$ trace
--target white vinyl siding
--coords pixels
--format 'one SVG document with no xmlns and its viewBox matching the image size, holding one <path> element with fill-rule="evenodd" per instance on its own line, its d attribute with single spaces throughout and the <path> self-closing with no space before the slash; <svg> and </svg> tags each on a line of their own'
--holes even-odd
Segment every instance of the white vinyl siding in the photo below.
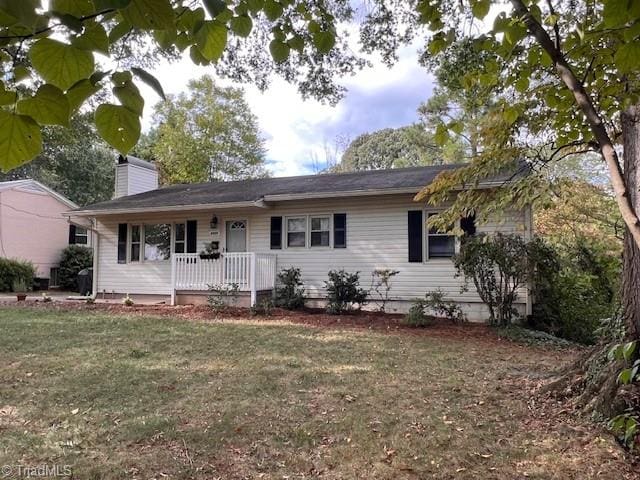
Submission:
<svg viewBox="0 0 640 480">
<path fill-rule="evenodd" d="M 369 289 L 372 270 L 389 268 L 401 271 L 394 279 L 391 295 L 393 299 L 410 300 L 424 295 L 426 291 L 441 288 L 449 298 L 459 301 L 479 303 L 479 299 L 471 284 L 469 291 L 461 293 L 463 279 L 455 277 L 455 270 L 450 259 L 419 263 L 408 263 L 407 211 L 422 208 L 413 201 L 411 195 L 388 195 L 382 202 L 380 197 L 373 198 L 361 197 L 282 202 L 267 209 L 215 210 L 221 226 L 227 220 L 247 218 L 247 252 L 277 254 L 277 270 L 294 266 L 301 268 L 307 294 L 311 297 L 325 298 L 324 284 L 329 270 L 343 268 L 351 272 L 360 271 L 361 286 Z M 209 224 L 214 211 L 201 211 L 164 214 L 131 215 L 128 219 L 121 216 L 108 221 L 101 219 L 99 227 L 101 235 L 100 243 L 98 291 L 148 294 L 153 293 L 170 294 L 171 261 L 131 264 L 117 264 L 117 223 L 175 223 L 193 219 L 198 221 L 197 249 L 198 253 L 210 241 L 220 241 L 221 251 L 224 246 L 224 227 L 213 236 Z M 316 248 L 285 248 L 278 250 L 270 250 L 270 216 L 283 216 L 283 246 L 287 244 L 287 218 L 331 217 L 335 213 L 346 213 L 347 247 L 338 249 Z M 513 211 L 493 221 L 478 225 L 477 232 L 496 232 L 530 234 L 530 213 Z M 524 293 L 518 301 L 524 303 Z M 307 235 L 310 228 L 307 223 Z"/>
</svg>

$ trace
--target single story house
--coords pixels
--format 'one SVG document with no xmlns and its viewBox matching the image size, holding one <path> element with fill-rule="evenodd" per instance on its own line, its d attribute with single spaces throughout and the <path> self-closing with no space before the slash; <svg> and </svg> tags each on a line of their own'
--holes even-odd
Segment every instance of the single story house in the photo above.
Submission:
<svg viewBox="0 0 640 480">
<path fill-rule="evenodd" d="M 374 269 L 394 269 L 400 272 L 392 281 L 390 310 L 406 311 L 412 300 L 438 288 L 462 306 L 470 319 L 486 319 L 486 310 L 474 289 L 462 293 L 463 278 L 456 278 L 451 258 L 460 247 L 457 237 L 426 229 L 426 219 L 440 210 L 414 201 L 414 196 L 440 172 L 458 166 L 445 165 L 359 172 L 174 185 L 156 189 L 157 175 L 153 164 L 131 157 L 120 157 L 118 164 L 118 189 L 116 198 L 69 212 L 70 216 L 89 218 L 97 235 L 94 251 L 94 294 L 146 296 L 173 304 L 204 302 L 210 285 L 237 284 L 246 304 L 258 302 L 260 296 L 273 293 L 277 271 L 294 266 L 300 268 L 310 302 L 322 302 L 325 297 L 324 282 L 330 269 L 341 269 L 360 273 L 361 285 L 368 289 Z M 506 232 L 532 236 L 532 213 L 530 208 L 511 211 L 492 222 L 470 226 L 479 232 Z M 516 306 L 523 314 L 530 311 L 530 295 L 523 288 Z M 488 188 L 508 180 L 506 176 L 488 181 L 479 187 Z"/>
<path fill-rule="evenodd" d="M 78 207 L 75 203 L 41 183 L 31 179 L 0 182 L 0 257 L 31 261 L 36 268 L 38 277 L 50 279 L 51 286 L 56 286 L 57 270 L 62 250 L 70 244 L 79 244 L 91 247 L 91 236 L 87 229 L 69 223 L 63 214 Z"/>
</svg>

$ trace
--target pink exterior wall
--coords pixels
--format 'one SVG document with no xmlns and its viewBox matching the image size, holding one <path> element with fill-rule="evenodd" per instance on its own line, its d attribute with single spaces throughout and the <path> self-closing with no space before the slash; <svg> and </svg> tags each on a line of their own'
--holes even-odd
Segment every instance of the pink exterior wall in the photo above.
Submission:
<svg viewBox="0 0 640 480">
<path fill-rule="evenodd" d="M 69 210 L 69 206 L 61 202 L 47 193 L 20 190 L 19 188 L 0 191 L 0 256 L 8 258 L 17 258 L 31 261 L 38 268 L 38 276 L 48 278 L 50 274 L 50 268 L 58 265 L 62 249 L 68 246 L 69 234 L 69 225 L 62 213 Z"/>
</svg>

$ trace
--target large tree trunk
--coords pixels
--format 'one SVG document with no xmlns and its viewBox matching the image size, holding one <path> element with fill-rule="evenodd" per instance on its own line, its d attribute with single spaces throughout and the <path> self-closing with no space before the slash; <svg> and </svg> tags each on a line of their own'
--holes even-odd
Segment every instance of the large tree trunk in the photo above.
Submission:
<svg viewBox="0 0 640 480">
<path fill-rule="evenodd" d="M 632 340 L 640 339 L 640 249 L 630 233 L 626 228 L 624 239 L 622 293 L 623 309 L 628 338 Z M 630 202 L 636 214 L 640 215 L 640 104 L 626 110 L 622 116 L 622 128 L 624 152 L 624 177 Z"/>
</svg>

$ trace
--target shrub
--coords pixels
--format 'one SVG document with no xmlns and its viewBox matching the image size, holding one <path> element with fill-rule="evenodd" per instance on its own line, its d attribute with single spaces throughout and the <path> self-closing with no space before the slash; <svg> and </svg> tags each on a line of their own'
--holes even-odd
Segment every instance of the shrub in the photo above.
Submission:
<svg viewBox="0 0 640 480">
<path fill-rule="evenodd" d="M 301 273 L 300 268 L 292 267 L 280 271 L 277 276 L 278 287 L 276 289 L 276 306 L 291 310 L 295 310 L 304 308 L 305 302 L 305 291 L 301 277 Z"/>
<path fill-rule="evenodd" d="M 21 280 L 28 286 L 32 286 L 36 270 L 31 262 L 13 259 L 0 258 L 0 291 L 12 291 L 14 281 Z"/>
<path fill-rule="evenodd" d="M 91 267 L 93 262 L 93 255 L 91 249 L 80 245 L 70 245 L 63 250 L 59 267 L 59 283 L 62 288 L 75 291 L 77 288 L 77 275 L 82 270 Z"/>
<path fill-rule="evenodd" d="M 375 301 L 378 303 L 380 312 L 386 312 L 386 305 L 390 299 L 390 291 L 392 287 L 392 279 L 401 272 L 389 269 L 377 269 L 372 272 L 372 285 L 370 291 L 379 298 Z"/>
<path fill-rule="evenodd" d="M 255 316 L 260 314 L 266 316 L 271 316 L 274 305 L 273 301 L 269 298 L 265 298 L 260 302 L 256 305 L 252 306 L 250 309 L 250 313 Z"/>
<path fill-rule="evenodd" d="M 122 300 L 123 305 L 129 307 L 133 306 L 134 304 L 134 302 L 132 298 L 131 298 L 128 293 Z"/>
<path fill-rule="evenodd" d="M 535 300 L 533 313 L 528 320 L 528 326 L 573 341 L 590 344 L 596 341 L 602 331 L 602 319 L 615 317 L 617 284 L 619 276 L 619 259 L 615 259 L 596 245 L 591 244 L 586 240 L 570 247 L 554 245 L 540 241 L 532 242 L 530 250 L 531 260 L 535 267 L 532 283 L 532 289 Z"/>
<path fill-rule="evenodd" d="M 466 321 L 466 317 L 463 312 L 460 306 L 453 301 L 445 299 L 444 292 L 439 289 L 431 292 L 427 292 L 425 296 L 424 305 L 438 316 L 443 317 L 455 323 L 461 323 Z"/>
<path fill-rule="evenodd" d="M 349 273 L 344 270 L 331 270 L 328 274 L 329 280 L 324 282 L 328 293 L 328 303 L 326 309 L 329 314 L 339 314 L 351 310 L 355 307 L 359 309 L 365 304 L 368 296 L 367 291 L 359 287 L 359 272 L 353 273 Z"/>
<path fill-rule="evenodd" d="M 432 325 L 434 320 L 433 316 L 427 314 L 426 311 L 427 307 L 425 299 L 415 299 L 403 320 L 403 324 L 412 327 L 424 327 Z"/>
<path fill-rule="evenodd" d="M 517 290 L 526 284 L 531 272 L 527 244 L 521 236 L 498 234 L 494 236 L 480 235 L 463 238 L 461 252 L 454 257 L 454 265 L 456 269 L 457 275 L 464 275 L 465 281 L 472 280 L 481 299 L 488 307 L 490 314 L 490 324 L 504 326 L 509 325 L 516 314 L 513 304 L 517 297 Z"/>
<path fill-rule="evenodd" d="M 207 302 L 211 309 L 216 313 L 220 312 L 225 306 L 235 306 L 238 300 L 239 286 L 236 282 L 231 284 L 217 285 L 209 285 L 208 287 L 211 294 L 207 296 Z"/>
<path fill-rule="evenodd" d="M 13 282 L 12 287 L 13 292 L 22 293 L 26 292 L 30 289 L 24 279 L 20 278 L 15 278 Z"/>
</svg>

